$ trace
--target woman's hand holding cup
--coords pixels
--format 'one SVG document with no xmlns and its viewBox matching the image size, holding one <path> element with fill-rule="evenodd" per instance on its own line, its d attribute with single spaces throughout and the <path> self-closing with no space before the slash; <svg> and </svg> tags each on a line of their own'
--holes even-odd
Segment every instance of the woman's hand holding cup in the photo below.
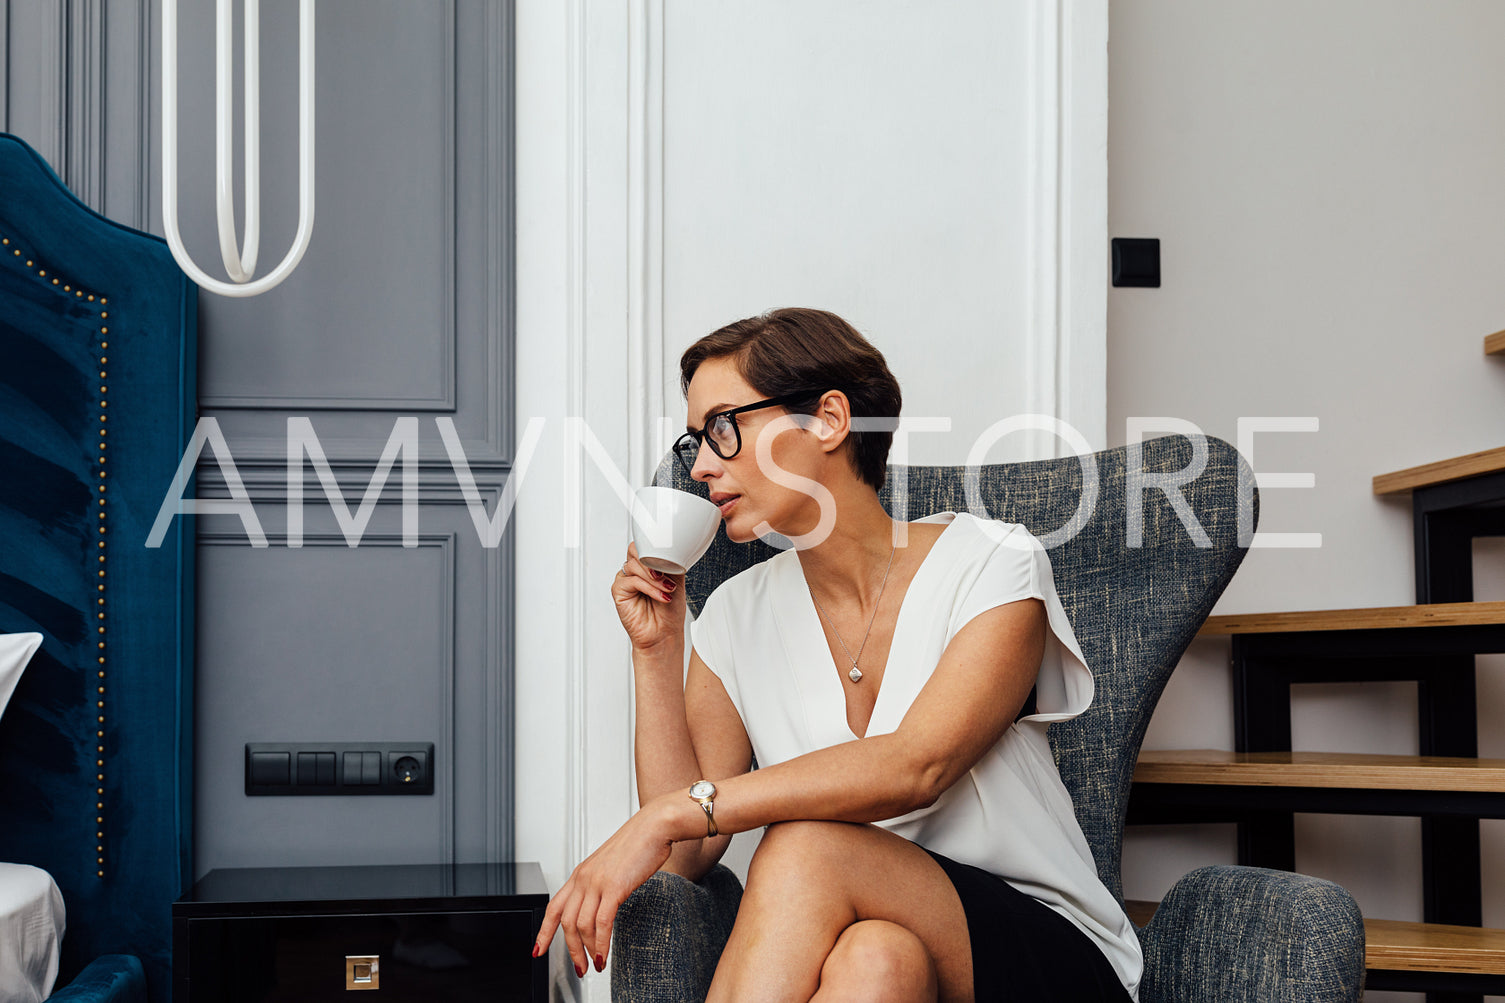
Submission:
<svg viewBox="0 0 1505 1003">
<path fill-rule="evenodd" d="M 720 513 L 711 502 L 696 495 L 666 487 L 650 486 L 638 489 L 633 495 L 632 522 L 634 541 L 628 546 L 628 558 L 614 580 L 612 590 L 619 616 L 636 650 L 649 651 L 668 640 L 682 640 L 685 611 L 684 587 L 685 573 L 709 549 L 720 523 Z"/>
<path fill-rule="evenodd" d="M 635 649 L 643 651 L 651 650 L 667 641 L 677 641 L 682 638 L 686 608 L 683 585 L 685 576 L 674 576 L 648 568 L 639 561 L 636 544 L 629 542 L 626 561 L 613 580 L 611 592 L 620 619 Z"/>
</svg>

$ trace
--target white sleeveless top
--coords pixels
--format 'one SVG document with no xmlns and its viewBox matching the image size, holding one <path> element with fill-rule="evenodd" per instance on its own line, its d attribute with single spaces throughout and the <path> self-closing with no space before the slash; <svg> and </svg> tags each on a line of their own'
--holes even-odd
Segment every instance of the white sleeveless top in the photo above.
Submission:
<svg viewBox="0 0 1505 1003">
<path fill-rule="evenodd" d="M 1075 717 L 1092 703 L 1094 684 L 1055 588 L 1046 551 L 1022 525 L 978 519 L 966 513 L 942 513 L 917 521 L 947 525 L 918 570 L 901 605 L 888 658 L 867 733 L 870 737 L 895 731 L 955 634 L 972 618 L 999 605 L 1031 597 L 1044 600 L 1050 630 L 1036 685 L 1036 712 L 1015 722 L 980 760 L 930 807 L 876 823 L 932 851 L 995 874 L 1072 921 L 1098 945 L 1135 999 L 1143 965 L 1140 943 L 1127 917 L 1097 875 L 1093 858 L 1053 759 L 1046 735 L 1047 724 Z M 857 738 L 847 725 L 845 694 L 795 551 L 786 551 L 724 582 L 708 599 L 691 628 L 695 652 L 723 684 L 743 722 L 759 765 L 770 765 Z"/>
</svg>

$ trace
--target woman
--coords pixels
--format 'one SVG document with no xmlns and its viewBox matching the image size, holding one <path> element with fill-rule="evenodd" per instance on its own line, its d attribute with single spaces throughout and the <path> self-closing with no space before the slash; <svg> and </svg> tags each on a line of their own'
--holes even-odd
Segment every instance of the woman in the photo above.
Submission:
<svg viewBox="0 0 1505 1003">
<path fill-rule="evenodd" d="M 660 868 L 697 880 L 717 862 L 733 833 L 768 827 L 752 861 L 735 925 L 716 972 L 709 1000 L 1122 1000 L 1134 998 L 1142 964 L 1133 928 L 1099 878 L 1046 741 L 1046 726 L 1087 709 L 1093 685 L 1052 582 L 1046 554 L 1023 527 L 950 513 L 898 525 L 879 503 L 892 432 L 854 431 L 853 417 L 897 417 L 900 390 L 879 352 L 836 315 L 817 310 L 785 309 L 728 325 L 695 343 L 680 360 L 690 420 L 676 451 L 694 478 L 706 483 L 733 542 L 777 532 L 796 542 L 792 548 L 722 584 L 694 623 L 688 673 L 683 673 L 683 580 L 645 568 L 632 546 L 611 590 L 633 648 L 637 708 L 636 761 L 641 810 L 577 868 L 551 902 L 534 949 L 537 956 L 561 928 L 578 973 L 604 968 L 615 911 L 628 894 Z"/>
</svg>

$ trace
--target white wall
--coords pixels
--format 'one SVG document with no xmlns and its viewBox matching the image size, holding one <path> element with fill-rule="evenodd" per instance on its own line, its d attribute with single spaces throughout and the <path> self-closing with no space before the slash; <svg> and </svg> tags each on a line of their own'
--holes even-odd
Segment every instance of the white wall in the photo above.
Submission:
<svg viewBox="0 0 1505 1003">
<path fill-rule="evenodd" d="M 1319 432 L 1263 434 L 1254 441 L 1256 470 L 1313 472 L 1315 488 L 1264 491 L 1261 530 L 1322 533 L 1320 549 L 1252 550 L 1215 613 L 1410 604 L 1414 599 L 1409 505 L 1372 496 L 1370 478 L 1377 474 L 1501 445 L 1505 424 L 1505 360 L 1482 356 L 1482 337 L 1505 326 L 1505 65 L 1498 57 L 1505 7 L 1493 0 L 1218 0 L 1117 0 L 1110 5 L 1110 229 L 1113 235 L 1161 238 L 1163 288 L 1113 290 L 1109 296 L 1109 441 L 1123 442 L 1125 417 L 1170 414 L 1233 441 L 1239 416 L 1315 416 Z M 1419 826 L 1415 820 L 1322 816 L 1298 819 L 1297 867 L 1349 886 L 1367 915 L 1420 920 Z M 1297 687 L 1293 710 L 1294 741 L 1299 749 L 1416 753 L 1415 684 Z M 1147 748 L 1233 747 L 1227 642 L 1196 642 L 1168 687 L 1149 732 Z M 1158 897 L 1191 866 L 1234 860 L 1230 829 L 1131 831 L 1125 849 L 1125 891 L 1132 898 Z M 1480 755 L 1505 757 L 1505 658 L 1479 658 Z M 1485 924 L 1505 927 L 1505 824 L 1485 822 Z M 1505 599 L 1505 540 L 1476 544 L 1476 599 Z"/>
<path fill-rule="evenodd" d="M 1040 79 L 1054 55 L 1055 4 L 954 2 L 941 18 L 931 4 L 892 2 L 861 6 L 786 2 L 752 5 L 668 4 L 666 10 L 663 152 L 667 183 L 663 211 L 666 400 L 677 405 L 677 350 L 731 320 L 783 305 L 817 305 L 843 315 L 880 347 L 904 387 L 906 415 L 951 417 L 952 434 L 919 436 L 915 443 L 917 461 L 959 463 L 986 427 L 1021 410 L 1064 415 L 1095 444 L 1101 442 L 1101 299 L 1103 212 L 1100 147 L 1085 150 L 1096 188 L 1063 186 L 1080 201 L 1077 239 L 1094 268 L 1072 271 L 1080 318 L 1056 318 L 1054 133 L 1058 114 L 1053 82 Z M 1058 402 L 1055 385 L 1074 362 L 1080 384 Z M 1081 358 L 1057 358 L 1058 329 L 1068 343 L 1075 334 Z M 1079 129 L 1102 129 L 1090 116 Z"/>
<path fill-rule="evenodd" d="M 519 0 L 517 17 L 518 427 L 541 415 L 548 424 L 517 501 L 517 839 L 519 858 L 540 860 L 552 888 L 631 812 L 628 653 L 607 592 L 628 538 L 625 513 L 603 473 L 564 447 L 563 420 L 582 415 L 626 482 L 645 483 L 668 442 L 655 441 L 661 415 L 683 427 L 676 373 L 679 351 L 709 329 L 774 306 L 815 304 L 843 314 L 883 349 L 905 389 L 907 415 L 950 415 L 952 437 L 916 437 L 915 460 L 960 463 L 974 437 L 991 423 L 1026 410 L 1060 416 L 1099 448 L 1105 439 L 1103 380 L 1106 267 L 1106 0 L 1039 0 L 1007 4 L 954 0 L 940 18 L 932 5 L 903 0 L 831 7 L 784 0 L 750 7 L 685 0 Z M 582 510 L 583 547 L 562 544 L 566 514 Z M 583 998 L 606 1000 L 606 976 L 589 975 Z M 556 945 L 557 990 L 576 993 Z"/>
</svg>

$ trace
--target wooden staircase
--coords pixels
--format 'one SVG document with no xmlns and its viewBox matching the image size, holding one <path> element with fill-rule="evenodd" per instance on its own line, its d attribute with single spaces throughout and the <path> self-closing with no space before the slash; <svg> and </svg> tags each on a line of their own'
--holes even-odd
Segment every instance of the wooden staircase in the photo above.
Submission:
<svg viewBox="0 0 1505 1003">
<path fill-rule="evenodd" d="M 1209 618 L 1199 636 L 1231 636 L 1234 683 L 1236 750 L 1144 750 L 1139 757 L 1128 814 L 1128 824 L 1237 822 L 1240 863 L 1294 871 L 1294 812 L 1416 816 L 1422 818 L 1424 923 L 1365 918 L 1368 988 L 1427 992 L 1429 1003 L 1480 1003 L 1482 994 L 1505 994 L 1505 930 L 1481 929 L 1479 818 L 1505 818 L 1505 760 L 1478 759 L 1474 655 L 1505 652 L 1505 603 L 1472 601 L 1472 539 L 1505 535 L 1505 448 L 1497 448 L 1374 477 L 1375 495 L 1410 495 L 1413 513 L 1417 606 L 1220 616 Z M 1315 753 L 1291 750 L 1291 685 L 1359 681 L 1411 680 L 1417 682 L 1420 756 Z M 1505 356 L 1505 330 L 1485 338 L 1485 354 Z M 1130 917 L 1141 926 L 1154 911 L 1154 903 L 1130 903 Z"/>
</svg>

